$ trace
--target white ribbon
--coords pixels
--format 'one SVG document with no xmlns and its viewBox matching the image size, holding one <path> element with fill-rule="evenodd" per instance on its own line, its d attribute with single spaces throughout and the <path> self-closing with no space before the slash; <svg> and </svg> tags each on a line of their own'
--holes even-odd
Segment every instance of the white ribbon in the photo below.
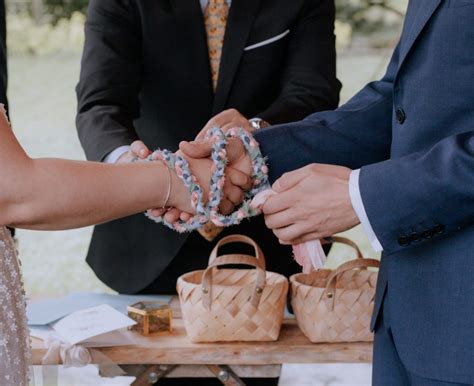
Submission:
<svg viewBox="0 0 474 386">
<path fill-rule="evenodd" d="M 49 334 L 46 338 L 44 342 L 48 350 L 42 361 L 43 365 L 56 365 L 62 362 L 65 367 L 83 367 L 92 363 L 92 356 L 89 350 L 85 347 L 81 345 L 72 345 L 61 340 L 53 334 Z"/>
<path fill-rule="evenodd" d="M 87 348 L 82 345 L 72 345 L 63 341 L 56 334 L 50 334 L 45 338 L 44 342 L 48 350 L 42 361 L 43 366 L 48 366 L 43 369 L 43 385 L 57 385 L 58 381 L 57 366 L 62 363 L 66 368 L 71 367 L 83 367 L 93 363 L 100 363 L 101 376 L 112 377 L 125 375 L 125 372 L 108 357 L 100 351 Z"/>
</svg>

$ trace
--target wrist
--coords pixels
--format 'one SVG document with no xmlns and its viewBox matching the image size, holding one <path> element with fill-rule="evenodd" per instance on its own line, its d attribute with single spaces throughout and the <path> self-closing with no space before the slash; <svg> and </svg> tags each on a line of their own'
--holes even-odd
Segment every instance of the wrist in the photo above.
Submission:
<svg viewBox="0 0 474 386">
<path fill-rule="evenodd" d="M 184 204 L 185 204 L 185 200 L 189 201 L 190 200 L 188 196 L 188 191 L 182 180 L 178 177 L 175 171 L 169 168 L 170 174 L 170 187 L 169 185 L 170 196 L 167 204 L 165 206 L 170 207 L 182 208 Z M 185 206 L 190 206 L 186 201 L 187 205 Z"/>
<path fill-rule="evenodd" d="M 351 191 L 350 184 L 350 172 L 349 175 L 344 178 L 344 186 L 343 190 L 344 196 L 344 201 L 345 211 L 347 215 L 346 219 L 350 227 L 358 226 L 360 222 L 357 211 L 355 210 L 350 192 Z"/>
<path fill-rule="evenodd" d="M 170 168 L 163 162 L 158 161 L 150 163 L 153 167 L 155 176 L 160 184 L 154 188 L 158 193 L 155 203 L 153 207 L 158 209 L 162 209 L 172 207 L 177 207 L 181 202 L 186 188 L 173 169 Z M 159 167 L 159 173 L 156 177 L 157 169 Z"/>
</svg>

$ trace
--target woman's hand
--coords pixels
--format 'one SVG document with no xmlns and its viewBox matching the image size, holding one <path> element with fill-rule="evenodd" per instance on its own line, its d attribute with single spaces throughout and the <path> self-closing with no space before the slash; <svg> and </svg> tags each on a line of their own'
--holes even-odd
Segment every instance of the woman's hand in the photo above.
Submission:
<svg viewBox="0 0 474 386">
<path fill-rule="evenodd" d="M 250 160 L 241 141 L 236 138 L 231 138 L 226 148 L 229 162 L 226 168 L 226 176 L 224 190 L 224 197 L 221 202 L 220 209 L 221 213 L 226 214 L 231 213 L 235 206 L 240 204 L 243 200 L 243 193 L 251 188 L 252 182 L 250 177 L 252 170 L 252 165 Z M 202 177 L 198 177 L 200 167 L 202 167 L 205 175 L 212 167 L 212 162 L 209 158 L 212 151 L 212 142 L 208 141 L 196 141 L 190 142 L 184 141 L 180 143 L 180 154 L 187 159 L 190 164 L 192 170 L 196 170 L 195 174 L 198 180 L 204 181 L 202 187 L 209 186 L 210 176 Z M 187 221 L 192 215 L 181 211 L 177 209 L 171 209 L 165 215 L 165 219 L 171 223 L 178 220 Z M 157 216 L 163 215 L 163 212 L 153 211 L 153 214 Z M 202 163 L 203 159 L 206 163 Z"/>
<path fill-rule="evenodd" d="M 228 161 L 227 168 L 230 170 L 237 170 L 248 176 L 252 175 L 252 163 L 250 158 L 245 150 L 241 140 L 237 138 L 230 138 L 226 147 Z M 179 145 L 180 151 L 187 157 L 198 159 L 211 157 L 213 143 L 210 141 L 182 141 Z"/>
<path fill-rule="evenodd" d="M 195 210 L 192 205 L 191 200 L 191 196 L 188 188 L 184 184 L 182 180 L 177 176 L 176 172 L 170 169 L 169 172 L 171 173 L 170 188 L 170 192 L 169 199 L 167 203 L 163 202 L 163 205 L 167 205 L 167 207 L 172 207 L 175 210 L 179 210 L 180 212 L 187 213 L 189 217 L 195 214 Z M 151 211 L 154 216 L 161 216 L 165 214 L 168 210 L 166 207 L 162 209 L 155 209 Z M 162 165 L 167 168 L 169 166 Z"/>
<path fill-rule="evenodd" d="M 235 206 L 239 205 L 243 200 L 245 191 L 251 188 L 251 180 L 249 176 L 241 171 L 233 168 L 228 167 L 226 170 L 226 176 L 225 183 L 223 188 L 224 196 L 219 207 L 222 214 L 229 214 L 233 211 Z M 194 158 L 179 152 L 188 162 L 191 170 L 203 190 L 205 203 L 207 202 L 210 191 L 210 185 L 213 162 L 208 158 Z M 185 209 L 173 203 L 171 209 L 166 212 L 165 217 L 168 222 L 174 222 L 179 219 L 186 221 L 193 215 L 194 211 Z M 163 215 L 164 211 L 159 209 L 152 211 L 153 215 Z M 182 181 L 178 179 L 177 183 L 184 187 Z"/>
</svg>

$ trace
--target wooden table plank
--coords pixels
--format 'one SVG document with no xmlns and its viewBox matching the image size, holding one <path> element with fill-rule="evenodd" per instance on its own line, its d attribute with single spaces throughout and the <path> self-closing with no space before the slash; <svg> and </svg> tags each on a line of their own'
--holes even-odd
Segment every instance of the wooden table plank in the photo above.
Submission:
<svg viewBox="0 0 474 386">
<path fill-rule="evenodd" d="M 133 332 L 137 345 L 96 349 L 106 355 L 116 364 L 130 365 L 145 364 L 149 365 L 160 364 L 201 365 L 216 364 L 239 365 L 280 365 L 286 363 L 370 363 L 372 359 L 372 343 L 357 343 L 313 344 L 307 339 L 298 327 L 294 319 L 284 320 L 279 340 L 275 342 L 202 343 L 194 344 L 188 340 L 181 317 L 179 301 L 175 296 L 170 303 L 173 311 L 173 333 L 154 337 L 145 337 Z M 40 339 L 32 339 L 33 364 L 40 365 L 47 350 Z"/>
<path fill-rule="evenodd" d="M 97 349 L 109 357 L 114 363 L 121 364 L 184 364 L 191 365 L 214 364 L 243 365 L 259 365 L 291 363 L 367 363 L 372 361 L 372 343 L 364 343 L 311 344 L 299 329 L 293 320 L 286 320 L 283 325 L 279 340 L 275 342 L 206 343 L 195 344 L 190 342 L 186 335 L 183 324 L 182 319 L 174 319 L 174 330 L 172 334 L 153 337 L 144 337 L 135 333 L 137 344 L 132 346 L 125 346 Z M 33 364 L 41 364 L 41 360 L 46 352 L 42 341 L 33 338 Z"/>
</svg>

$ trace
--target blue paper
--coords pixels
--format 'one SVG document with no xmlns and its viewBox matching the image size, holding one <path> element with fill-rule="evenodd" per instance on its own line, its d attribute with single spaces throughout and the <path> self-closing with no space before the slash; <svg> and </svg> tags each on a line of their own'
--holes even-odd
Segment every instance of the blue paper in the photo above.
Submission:
<svg viewBox="0 0 474 386">
<path fill-rule="evenodd" d="M 44 326 L 54 322 L 73 312 L 105 304 L 109 305 L 120 312 L 127 314 L 127 306 L 140 301 L 159 301 L 169 303 L 172 297 L 169 295 L 115 295 L 99 293 L 74 293 L 61 298 L 38 301 L 28 303 L 27 310 L 28 324 L 32 326 Z"/>
</svg>

